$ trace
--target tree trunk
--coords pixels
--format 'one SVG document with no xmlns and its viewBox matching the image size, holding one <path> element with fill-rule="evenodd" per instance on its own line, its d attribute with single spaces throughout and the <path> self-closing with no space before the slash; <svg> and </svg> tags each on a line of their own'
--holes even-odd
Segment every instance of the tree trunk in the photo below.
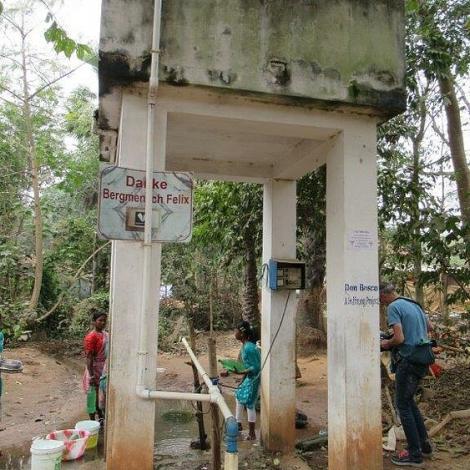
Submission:
<svg viewBox="0 0 470 470">
<path fill-rule="evenodd" d="M 245 265 L 244 280 L 243 303 L 243 318 L 256 328 L 259 332 L 260 322 L 259 298 L 257 274 L 256 255 L 256 251 L 255 242 L 253 237 L 250 237 L 245 240 Z"/>
<path fill-rule="evenodd" d="M 216 403 L 211 403 L 210 408 L 212 421 L 211 430 L 212 465 L 210 469 L 216 470 L 220 470 L 221 466 L 221 444 L 220 421 L 219 408 Z M 210 379 L 218 377 L 216 346 L 216 340 L 211 331 L 211 335 L 208 339 L 209 370 Z"/>
<path fill-rule="evenodd" d="M 415 293 L 415 298 L 422 306 L 424 302 L 424 295 L 423 286 L 421 281 L 422 265 L 422 248 L 420 239 L 421 235 L 420 221 L 421 215 L 419 204 L 420 198 L 417 196 L 421 194 L 420 187 L 420 153 L 422 142 L 424 137 L 426 121 L 426 110 L 424 97 L 418 97 L 419 128 L 417 134 L 412 138 L 413 150 L 413 168 L 411 184 L 412 200 L 413 201 L 410 212 L 410 222 L 413 235 L 413 240 L 411 244 Z"/>
<path fill-rule="evenodd" d="M 462 221 L 468 226 L 470 223 L 470 170 L 466 160 L 459 105 L 455 90 L 455 86 L 451 76 L 450 69 L 447 73 L 439 78 L 439 85 L 441 94 L 444 99 L 447 122 L 449 146 L 454 170 Z"/>
<path fill-rule="evenodd" d="M 448 296 L 448 284 L 449 278 L 446 272 L 441 272 L 440 277 L 441 287 L 442 291 L 441 300 L 441 311 L 442 319 L 445 325 L 449 325 L 450 323 L 449 319 Z"/>
<path fill-rule="evenodd" d="M 31 174 L 31 182 L 33 193 L 34 234 L 35 244 L 35 265 L 34 283 L 29 305 L 29 310 L 34 311 L 37 307 L 41 290 L 43 274 L 43 223 L 41 207 L 39 171 L 39 164 L 37 156 L 34 134 L 30 102 L 29 85 L 28 81 L 25 36 L 23 35 L 21 54 L 22 58 L 23 90 L 23 114 L 27 143 L 27 154 L 29 162 Z"/>
<path fill-rule="evenodd" d="M 97 266 L 96 255 L 95 251 L 96 251 L 97 238 L 96 231 L 94 235 L 93 248 L 92 268 L 91 279 L 91 285 L 90 292 L 92 296 L 95 292 L 96 288 L 96 278 Z"/>
<path fill-rule="evenodd" d="M 309 289 L 302 291 L 300 296 L 297 313 L 297 323 L 300 328 L 303 326 L 310 326 L 326 333 L 326 327 L 323 314 L 324 300 L 323 285 L 312 285 Z"/>
<path fill-rule="evenodd" d="M 209 447 L 207 441 L 207 436 L 205 432 L 204 419 L 204 415 L 203 411 L 202 402 L 196 402 L 196 417 L 198 425 L 199 437 L 199 448 L 202 450 L 207 450 Z M 194 327 L 193 318 L 193 314 L 190 307 L 186 306 L 186 317 L 188 325 L 190 340 L 191 349 L 196 353 L 196 337 Z M 196 367 L 192 361 L 191 364 L 193 375 L 194 393 L 201 393 L 201 389 L 198 371 Z"/>
<path fill-rule="evenodd" d="M 326 334 L 326 325 L 323 317 L 324 301 L 324 281 L 326 269 L 326 246 L 325 231 L 317 231 L 316 227 L 311 227 L 306 234 L 303 242 L 306 253 L 306 283 L 309 288 L 302 292 L 298 305 L 297 316 L 297 323 L 300 327 L 303 325 L 308 325 Z"/>
</svg>

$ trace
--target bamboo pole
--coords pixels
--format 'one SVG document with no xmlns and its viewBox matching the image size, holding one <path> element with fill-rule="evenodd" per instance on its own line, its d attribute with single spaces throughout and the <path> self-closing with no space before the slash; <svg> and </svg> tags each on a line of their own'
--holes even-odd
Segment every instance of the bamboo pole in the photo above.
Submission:
<svg viewBox="0 0 470 470">
<path fill-rule="evenodd" d="M 221 447 L 220 424 L 220 419 L 218 406 L 215 403 L 210 405 L 212 422 L 211 434 L 212 456 L 212 466 L 213 470 L 220 470 L 221 466 Z M 214 337 L 210 336 L 208 339 L 209 363 L 209 372 L 211 379 L 217 377 L 216 339 Z"/>
<path fill-rule="evenodd" d="M 197 409 L 196 416 L 198 425 L 199 437 L 199 444 L 201 450 L 207 450 L 209 447 L 206 439 L 207 437 L 205 430 L 204 424 L 202 402 L 197 402 Z M 192 317 L 187 317 L 188 322 L 190 338 L 191 349 L 196 352 L 196 340 L 193 321 Z M 196 366 L 191 361 L 191 364 L 193 375 L 194 390 L 196 393 L 200 393 L 200 384 L 198 372 Z"/>
<path fill-rule="evenodd" d="M 454 419 L 470 418 L 470 408 L 465 410 L 451 411 L 445 416 L 443 420 L 432 428 L 431 428 L 429 432 L 429 436 L 432 437 L 440 432 L 448 423 Z"/>
<path fill-rule="evenodd" d="M 212 466 L 213 470 L 220 470 L 221 466 L 221 449 L 220 426 L 220 419 L 218 406 L 215 404 L 211 404 L 210 406 L 212 422 L 211 435 L 212 457 Z M 210 326 L 210 335 L 208 339 L 209 371 L 209 373 L 211 380 L 218 377 L 216 347 L 216 340 L 213 334 L 213 325 L 214 321 L 213 314 L 212 276 L 212 270 L 210 271 L 209 286 L 209 304 Z"/>
</svg>

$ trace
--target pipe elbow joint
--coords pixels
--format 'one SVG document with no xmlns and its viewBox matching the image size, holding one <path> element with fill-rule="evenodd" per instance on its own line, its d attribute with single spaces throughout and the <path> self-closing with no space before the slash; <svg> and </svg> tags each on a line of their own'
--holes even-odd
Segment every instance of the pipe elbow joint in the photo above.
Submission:
<svg viewBox="0 0 470 470">
<path fill-rule="evenodd" d="M 150 391 L 145 388 L 145 386 L 141 385 L 137 385 L 136 388 L 136 392 L 137 396 L 141 398 L 146 399 L 150 398 Z"/>
<path fill-rule="evenodd" d="M 238 426 L 237 420 L 232 416 L 227 418 L 225 422 L 225 436 L 226 448 L 228 453 L 237 453 Z"/>
</svg>

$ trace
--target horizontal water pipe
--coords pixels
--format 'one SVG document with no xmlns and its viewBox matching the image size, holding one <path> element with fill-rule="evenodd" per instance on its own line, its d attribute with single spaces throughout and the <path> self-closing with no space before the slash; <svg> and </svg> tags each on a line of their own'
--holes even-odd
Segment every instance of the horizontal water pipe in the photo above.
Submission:
<svg viewBox="0 0 470 470">
<path fill-rule="evenodd" d="M 238 450 L 237 446 L 238 430 L 238 424 L 219 389 L 212 381 L 198 360 L 185 338 L 181 339 L 186 348 L 191 359 L 205 383 L 208 389 L 209 394 L 203 394 L 184 392 L 178 392 L 150 390 L 139 384 L 136 387 L 136 395 L 143 399 L 157 399 L 198 401 L 216 403 L 224 417 L 225 421 L 225 440 L 226 446 L 224 470 L 238 470 Z"/>
<path fill-rule="evenodd" d="M 143 387 L 141 388 L 137 388 L 136 392 L 138 397 L 145 399 L 179 400 L 196 401 L 205 402 L 210 402 L 215 403 L 215 401 L 210 394 L 204 394 L 184 392 L 162 391 L 150 390 Z"/>
</svg>

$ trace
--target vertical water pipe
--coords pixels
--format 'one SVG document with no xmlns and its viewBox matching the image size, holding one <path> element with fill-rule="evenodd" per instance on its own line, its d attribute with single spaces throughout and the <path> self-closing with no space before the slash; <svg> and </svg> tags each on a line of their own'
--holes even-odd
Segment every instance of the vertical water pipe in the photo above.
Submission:
<svg viewBox="0 0 470 470">
<path fill-rule="evenodd" d="M 147 332 L 143 322 L 152 314 L 152 307 L 150 303 L 151 276 L 153 199 L 153 180 L 155 149 L 155 136 L 157 95 L 159 82 L 158 72 L 159 68 L 161 19 L 162 0 L 155 0 L 154 4 L 153 27 L 149 84 L 147 104 L 148 108 L 147 131 L 146 160 L 145 216 L 143 250 L 143 267 L 142 300 L 139 319 L 138 365 L 136 391 L 139 396 L 149 399 L 166 398 L 194 399 L 202 397 L 196 397 L 192 394 L 180 394 L 172 392 L 149 391 L 145 386 L 145 373 L 147 369 L 146 363 L 148 354 L 146 340 Z M 238 426 L 235 419 L 228 408 L 219 390 L 211 383 L 209 387 L 210 399 L 217 403 L 226 419 L 226 429 L 225 436 L 227 447 L 225 458 L 225 470 L 238 470 L 238 457 L 236 440 L 238 433 Z M 157 321 L 158 326 L 158 311 L 156 311 Z M 204 396 L 203 401 L 208 400 Z M 196 363 L 200 366 L 196 358 Z M 204 375 L 208 377 L 204 370 Z"/>
<path fill-rule="evenodd" d="M 238 470 L 238 449 L 237 445 L 238 431 L 238 424 L 231 411 L 227 405 L 217 385 L 214 385 L 211 379 L 198 360 L 185 338 L 182 338 L 182 342 L 186 348 L 189 355 L 206 385 L 209 393 L 213 397 L 213 401 L 217 404 L 225 420 L 225 433 L 224 438 L 226 445 L 224 464 L 224 470 Z"/>
<path fill-rule="evenodd" d="M 142 299 L 139 320 L 138 364 L 137 377 L 137 392 L 145 388 L 145 378 L 147 367 L 147 358 L 148 354 L 146 340 L 147 330 L 145 326 L 145 320 L 151 316 L 152 310 L 150 299 L 152 259 L 153 183 L 153 179 L 155 152 L 155 137 L 157 94 L 159 84 L 158 75 L 160 50 L 161 10 L 162 4 L 161 0 L 155 0 L 154 4 L 153 27 L 149 84 L 147 104 L 148 108 L 146 158 L 145 217 L 143 251 L 143 268 Z"/>
</svg>

